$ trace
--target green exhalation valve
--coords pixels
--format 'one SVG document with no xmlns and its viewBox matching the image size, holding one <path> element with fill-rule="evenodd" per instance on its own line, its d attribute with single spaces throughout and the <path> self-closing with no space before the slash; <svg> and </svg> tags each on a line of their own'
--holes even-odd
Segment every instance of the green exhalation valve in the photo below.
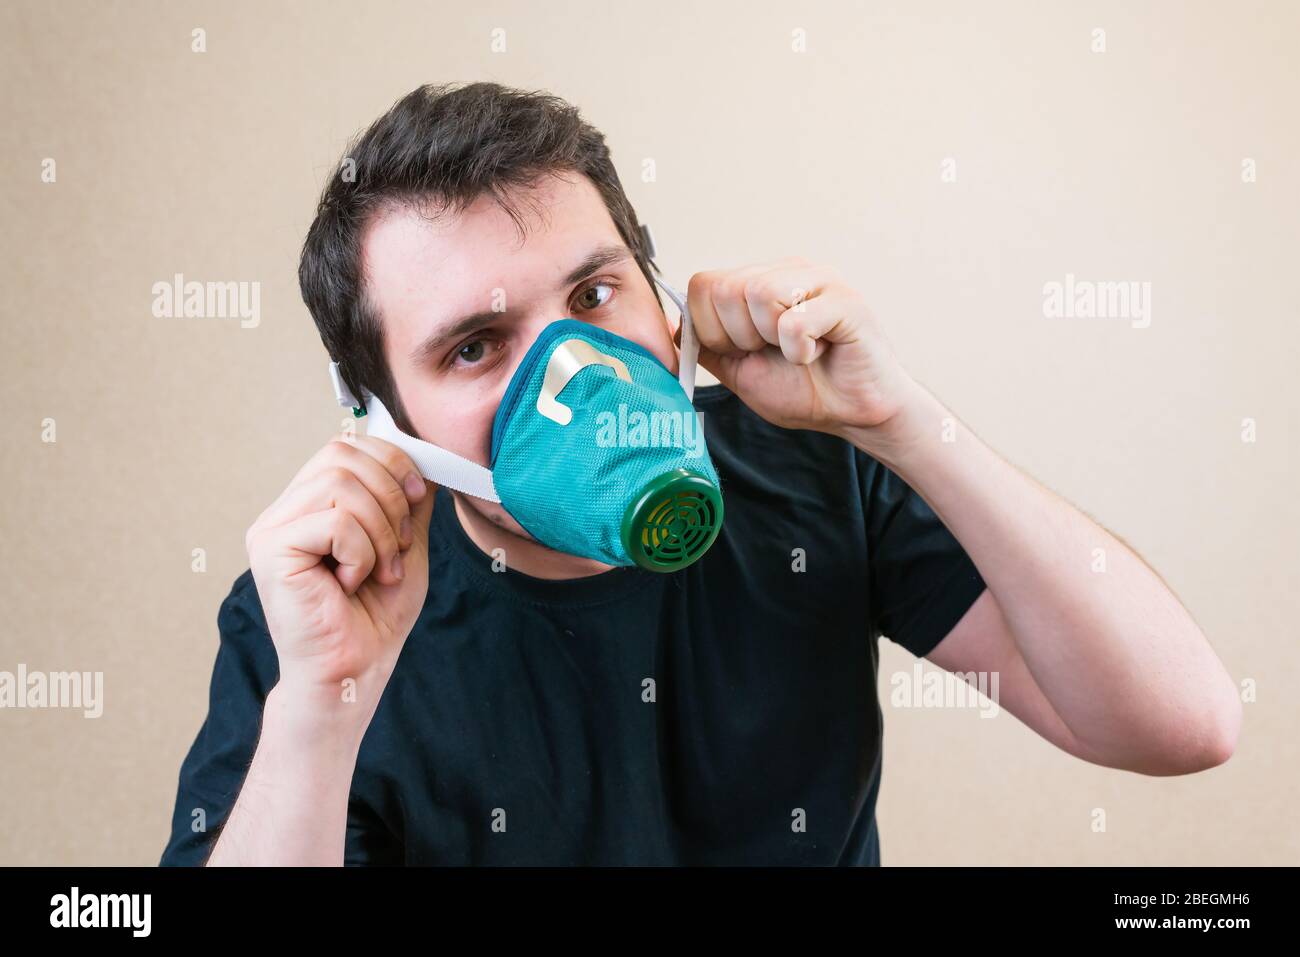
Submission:
<svg viewBox="0 0 1300 957">
<path fill-rule="evenodd" d="M 679 468 L 660 475 L 647 484 L 627 509 L 621 522 L 621 538 L 625 551 L 635 564 L 650 571 L 670 572 L 685 568 L 700 558 L 713 543 L 720 531 L 723 519 L 723 502 L 718 489 L 706 477 Z"/>
</svg>

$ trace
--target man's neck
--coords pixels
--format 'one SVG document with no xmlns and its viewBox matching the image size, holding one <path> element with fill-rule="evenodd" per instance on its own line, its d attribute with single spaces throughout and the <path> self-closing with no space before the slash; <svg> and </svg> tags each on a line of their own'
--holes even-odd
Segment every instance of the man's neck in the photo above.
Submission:
<svg viewBox="0 0 1300 957">
<path fill-rule="evenodd" d="M 500 548 L 508 568 L 536 578 L 556 580 L 590 577 L 617 567 L 593 560 L 560 552 L 506 530 L 490 521 L 477 510 L 464 504 L 462 495 L 444 489 L 439 493 L 452 494 L 457 519 L 469 539 L 486 555 L 491 556 L 494 550 Z"/>
</svg>

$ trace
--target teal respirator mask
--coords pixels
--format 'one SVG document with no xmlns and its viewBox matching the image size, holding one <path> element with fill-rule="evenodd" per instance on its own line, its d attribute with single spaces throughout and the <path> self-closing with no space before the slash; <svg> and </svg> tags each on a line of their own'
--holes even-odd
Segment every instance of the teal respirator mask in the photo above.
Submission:
<svg viewBox="0 0 1300 957">
<path fill-rule="evenodd" d="M 656 278 L 681 313 L 680 373 L 676 379 L 658 358 L 640 345 L 594 325 L 565 317 L 546 326 L 515 369 L 493 422 L 489 469 L 399 430 L 381 400 L 363 389 L 364 412 L 343 382 L 335 362 L 329 367 L 339 402 L 367 420 L 367 433 L 400 447 L 430 482 L 502 505 L 536 541 L 558 550 L 614 565 L 635 565 L 654 571 L 671 572 L 692 564 L 712 545 L 722 527 L 723 505 L 718 481 L 692 401 L 698 346 L 684 297 Z"/>
</svg>

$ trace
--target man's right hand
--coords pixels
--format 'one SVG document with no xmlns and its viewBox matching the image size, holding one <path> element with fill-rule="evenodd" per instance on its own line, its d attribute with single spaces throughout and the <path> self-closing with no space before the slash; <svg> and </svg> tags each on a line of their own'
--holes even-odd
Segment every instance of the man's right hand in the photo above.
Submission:
<svg viewBox="0 0 1300 957">
<path fill-rule="evenodd" d="M 304 705 L 344 701 L 345 680 L 355 680 L 355 699 L 372 712 L 423 605 L 428 587 L 428 528 L 437 487 L 425 480 L 407 455 L 390 442 L 358 434 L 333 438 L 304 465 L 277 500 L 260 515 L 245 535 L 251 569 L 280 665 L 280 697 L 287 693 Z"/>
</svg>

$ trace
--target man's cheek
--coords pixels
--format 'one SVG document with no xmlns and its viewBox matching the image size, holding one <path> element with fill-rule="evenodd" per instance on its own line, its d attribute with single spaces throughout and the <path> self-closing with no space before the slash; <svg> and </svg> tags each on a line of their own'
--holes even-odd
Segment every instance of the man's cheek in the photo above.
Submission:
<svg viewBox="0 0 1300 957">
<path fill-rule="evenodd" d="M 460 456 L 490 468 L 491 436 L 496 408 L 492 407 L 478 410 L 472 415 L 463 416 L 446 422 L 448 441 L 445 446 Z"/>
</svg>

